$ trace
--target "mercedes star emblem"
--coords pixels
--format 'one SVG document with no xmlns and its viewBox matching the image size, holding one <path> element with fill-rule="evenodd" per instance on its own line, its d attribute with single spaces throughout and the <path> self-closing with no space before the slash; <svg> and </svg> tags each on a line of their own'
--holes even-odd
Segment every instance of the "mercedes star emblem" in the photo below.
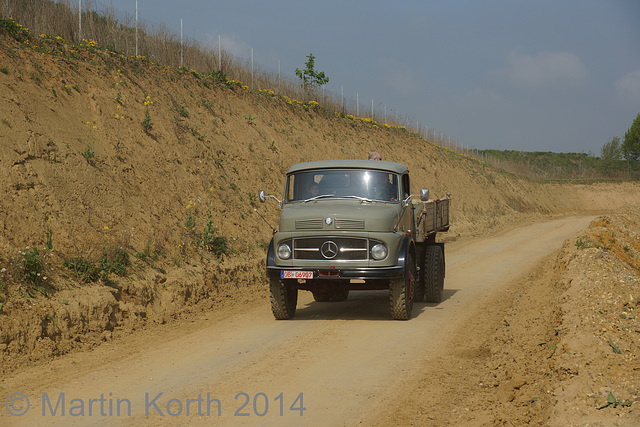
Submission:
<svg viewBox="0 0 640 427">
<path fill-rule="evenodd" d="M 336 257 L 338 253 L 338 248 L 337 244 L 332 241 L 326 241 L 321 247 L 321 252 L 323 256 L 327 259 L 332 259 Z"/>
</svg>

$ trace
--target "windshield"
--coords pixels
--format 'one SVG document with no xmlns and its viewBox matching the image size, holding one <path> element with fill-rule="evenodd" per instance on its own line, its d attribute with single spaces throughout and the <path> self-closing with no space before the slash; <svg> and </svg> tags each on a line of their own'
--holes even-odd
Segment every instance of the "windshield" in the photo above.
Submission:
<svg viewBox="0 0 640 427">
<path fill-rule="evenodd" d="M 398 178 L 396 174 L 382 171 L 357 169 L 356 170 L 340 169 L 322 170 L 304 171 L 288 175 L 285 190 L 285 202 L 303 201 L 333 198 L 351 198 L 392 202 L 398 202 Z"/>
</svg>

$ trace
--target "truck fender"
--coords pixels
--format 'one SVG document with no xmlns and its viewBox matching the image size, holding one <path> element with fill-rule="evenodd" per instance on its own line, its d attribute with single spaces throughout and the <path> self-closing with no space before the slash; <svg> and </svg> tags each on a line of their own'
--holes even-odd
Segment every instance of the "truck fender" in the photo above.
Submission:
<svg viewBox="0 0 640 427">
<path fill-rule="evenodd" d="M 274 238 L 272 237 L 268 248 L 266 264 L 268 268 L 270 266 L 275 266 L 275 255 L 274 242 Z"/>
<path fill-rule="evenodd" d="M 398 257 L 397 261 L 396 266 L 405 268 L 406 264 L 406 260 L 408 256 L 409 251 L 412 250 L 415 252 L 414 243 L 409 235 L 405 235 L 401 243 L 400 250 L 398 253 Z"/>
</svg>

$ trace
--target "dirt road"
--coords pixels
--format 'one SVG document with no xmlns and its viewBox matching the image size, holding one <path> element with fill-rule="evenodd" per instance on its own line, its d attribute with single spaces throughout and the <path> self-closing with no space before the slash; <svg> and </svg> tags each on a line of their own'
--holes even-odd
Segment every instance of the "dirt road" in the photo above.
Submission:
<svg viewBox="0 0 640 427">
<path fill-rule="evenodd" d="M 453 344 L 479 307 L 509 289 L 510 285 L 590 222 L 591 218 L 573 217 L 520 227 L 492 237 L 447 245 L 447 271 L 444 302 L 437 304 L 415 304 L 412 320 L 405 322 L 389 320 L 387 292 L 352 293 L 346 303 L 315 303 L 309 293 L 301 293 L 295 318 L 290 321 L 273 321 L 265 295 L 244 306 L 208 314 L 188 324 L 158 326 L 147 332 L 105 344 L 93 351 L 74 354 L 42 366 L 26 369 L 0 382 L 0 425 L 181 425 L 344 425 L 369 424 L 384 405 L 395 404 L 392 396 L 409 391 L 418 371 L 423 378 L 430 368 L 423 365 L 425 360 L 447 357 L 443 349 Z M 21 416 L 10 416 L 9 411 L 27 413 Z"/>
</svg>

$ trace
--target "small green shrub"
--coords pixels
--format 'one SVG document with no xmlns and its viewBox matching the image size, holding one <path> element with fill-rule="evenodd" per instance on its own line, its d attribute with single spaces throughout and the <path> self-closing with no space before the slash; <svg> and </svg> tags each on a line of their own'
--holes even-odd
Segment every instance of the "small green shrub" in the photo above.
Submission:
<svg viewBox="0 0 640 427">
<path fill-rule="evenodd" d="M 186 107 L 187 106 L 181 106 L 177 108 L 177 110 L 180 116 L 184 118 L 189 118 L 189 113 Z"/>
<path fill-rule="evenodd" d="M 593 247 L 596 245 L 595 244 L 591 238 L 585 236 L 581 236 L 577 238 L 575 245 L 579 250 Z"/>
<path fill-rule="evenodd" d="M 129 252 L 124 247 L 117 247 L 110 257 L 108 251 L 104 247 L 98 265 L 94 262 L 84 257 L 76 257 L 65 260 L 63 265 L 86 283 L 95 282 L 102 277 L 109 285 L 110 283 L 107 278 L 108 273 L 114 273 L 124 277 L 127 273 L 127 268 L 131 265 Z"/>
<path fill-rule="evenodd" d="M 185 226 L 188 232 L 191 233 L 192 233 L 195 227 L 196 223 L 195 217 L 190 213 L 189 214 L 185 222 Z"/>
<path fill-rule="evenodd" d="M 227 76 L 223 73 L 219 71 L 210 71 L 207 75 L 206 77 L 213 80 L 216 83 L 226 83 L 227 79 Z"/>
<path fill-rule="evenodd" d="M 19 266 L 23 279 L 31 284 L 35 285 L 46 279 L 43 275 L 45 267 L 45 263 L 41 256 L 40 251 L 36 248 L 31 248 L 27 247 L 25 251 L 21 252 L 22 258 L 19 262 Z"/>
<path fill-rule="evenodd" d="M 86 283 L 93 282 L 97 281 L 100 277 L 100 274 L 94 263 L 86 258 L 82 257 L 74 257 L 76 258 L 71 258 L 64 261 L 63 265 Z"/>
<path fill-rule="evenodd" d="M 26 41 L 29 37 L 29 30 L 21 25 L 11 18 L 5 19 L 0 19 L 0 27 L 6 30 L 11 37 L 20 42 Z"/>
<path fill-rule="evenodd" d="M 157 257 L 157 248 L 156 250 L 152 250 L 152 243 L 151 239 L 147 239 L 147 240 L 144 247 L 142 251 L 135 253 L 135 257 L 144 261 L 148 258 L 152 258 L 153 259 Z"/>
<path fill-rule="evenodd" d="M 88 162 L 92 162 L 91 161 L 95 156 L 95 152 L 93 149 L 92 145 L 88 142 L 87 143 L 83 155 Z"/>
<path fill-rule="evenodd" d="M 217 258 L 221 258 L 221 256 L 230 252 L 230 247 L 229 247 L 227 239 L 223 237 L 215 235 L 215 227 L 212 222 L 211 215 L 209 212 L 207 223 L 203 231 L 202 242 L 205 249 L 210 252 L 214 254 Z"/>
<path fill-rule="evenodd" d="M 146 111 L 145 116 L 142 123 L 142 126 L 144 130 L 147 134 L 151 132 L 153 128 L 153 124 L 151 121 L 150 116 L 148 111 Z"/>
<path fill-rule="evenodd" d="M 126 275 L 127 269 L 130 265 L 130 257 L 128 252 L 125 248 L 117 247 L 114 251 L 110 267 L 110 271 L 117 274 L 122 276 Z"/>
<path fill-rule="evenodd" d="M 47 234 L 45 248 L 50 251 L 53 250 L 54 246 L 53 244 L 52 237 L 53 232 L 50 224 L 48 230 Z"/>
</svg>

